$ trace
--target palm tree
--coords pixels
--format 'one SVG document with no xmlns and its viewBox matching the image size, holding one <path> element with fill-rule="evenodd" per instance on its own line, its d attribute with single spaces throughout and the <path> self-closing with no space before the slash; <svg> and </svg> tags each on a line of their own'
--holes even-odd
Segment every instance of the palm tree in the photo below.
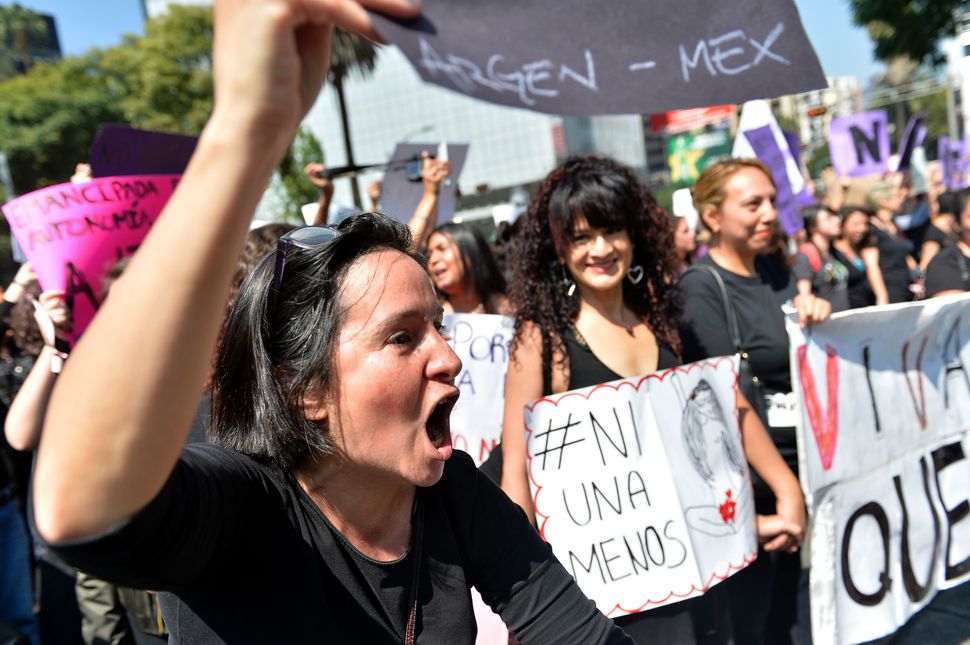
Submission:
<svg viewBox="0 0 970 645">
<path fill-rule="evenodd" d="M 350 134 L 349 119 L 344 90 L 344 81 L 353 74 L 363 77 L 373 72 L 377 59 L 377 49 L 374 44 L 367 40 L 338 28 L 335 32 L 332 45 L 329 79 L 336 91 L 343 134 L 347 165 L 355 165 Z M 353 175 L 351 182 L 353 197 L 356 207 L 363 208 L 357 177 Z"/>
<path fill-rule="evenodd" d="M 4 67 L 4 72 L 10 72 L 12 67 L 21 72 L 26 72 L 33 64 L 29 44 L 31 40 L 44 37 L 47 33 L 47 23 L 41 15 L 16 3 L 8 6 L 0 6 L 0 45 L 3 49 Z"/>
</svg>

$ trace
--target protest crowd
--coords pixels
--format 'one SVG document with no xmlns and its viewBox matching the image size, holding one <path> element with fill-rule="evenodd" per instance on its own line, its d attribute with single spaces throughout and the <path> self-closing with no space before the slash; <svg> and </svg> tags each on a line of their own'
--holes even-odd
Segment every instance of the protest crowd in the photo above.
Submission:
<svg viewBox="0 0 970 645">
<path fill-rule="evenodd" d="M 332 218 L 333 181 L 321 162 L 307 165 L 304 179 L 320 191 L 302 226 L 249 223 L 268 181 L 325 80 L 333 26 L 382 41 L 370 10 L 407 21 L 422 11 L 406 0 L 215 2 L 215 106 L 181 177 L 144 173 L 145 195 L 159 199 L 151 230 L 128 258 L 106 249 L 94 284 L 63 281 L 64 260 L 51 273 L 49 256 L 29 257 L 2 294 L 4 457 L 0 467 L 0 643 L 475 643 L 592 643 L 761 644 L 853 642 L 855 633 L 818 600 L 830 580 L 864 608 L 908 594 L 867 628 L 876 643 L 958 643 L 970 640 L 966 483 L 965 438 L 918 445 L 932 456 L 898 466 L 894 448 L 861 437 L 863 414 L 888 434 L 896 422 L 886 407 L 888 360 L 865 343 L 896 340 L 894 322 L 956 311 L 927 342 L 902 348 L 902 369 L 924 431 L 958 435 L 966 426 L 937 431 L 936 404 L 951 418 L 970 396 L 957 377 L 970 350 L 959 316 L 970 288 L 970 188 L 957 187 L 948 167 L 931 162 L 918 190 L 905 163 L 862 178 L 828 171 L 782 205 L 779 169 L 756 152 L 709 164 L 689 189 L 690 212 L 668 213 L 639 173 L 604 155 L 571 156 L 549 172 L 524 208 L 489 239 L 470 223 L 439 219 L 439 195 L 454 175 L 445 155 L 417 156 L 420 199 L 412 213 L 382 212 L 382 184 L 369 187 L 370 210 Z M 895 468 L 882 485 L 902 512 L 850 504 L 839 564 L 814 558 L 828 543 L 819 519 L 825 495 L 854 476 L 841 455 L 852 440 L 877 468 Z M 824 330 L 863 319 L 865 352 L 851 362 Z M 954 348 L 938 369 L 944 394 L 910 382 L 937 346 Z M 567 536 L 612 514 L 620 519 L 581 554 Z M 26 194 L 6 212 L 22 247 L 33 247 L 18 230 L 43 201 Z M 57 189 L 64 195 L 101 182 L 80 159 L 77 174 Z M 466 388 L 472 365 L 486 355 L 491 387 Z M 869 399 L 841 394 L 834 375 L 868 384 Z M 642 528 L 666 504 L 672 520 Z M 658 467 L 609 469 L 612 460 Z M 918 541 L 933 545 L 931 557 L 915 556 Z M 871 576 L 852 568 L 875 557 Z M 481 442 L 473 425 L 494 428 Z M 924 492 L 931 511 L 916 509 Z"/>
</svg>

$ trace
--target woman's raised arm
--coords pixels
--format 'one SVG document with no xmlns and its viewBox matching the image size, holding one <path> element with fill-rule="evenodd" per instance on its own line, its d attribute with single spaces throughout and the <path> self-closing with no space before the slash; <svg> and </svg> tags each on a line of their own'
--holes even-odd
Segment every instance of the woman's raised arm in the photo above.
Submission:
<svg viewBox="0 0 970 645">
<path fill-rule="evenodd" d="M 365 6 L 394 16 L 413 17 L 421 10 L 405 0 L 227 0 L 216 2 L 214 54 L 215 99 L 213 112 L 180 184 L 146 240 L 76 348 L 55 389 L 44 428 L 34 486 L 35 522 L 42 536 L 52 541 L 95 534 L 134 514 L 157 494 L 174 466 L 188 430 L 224 314 L 224 301 L 253 210 L 300 122 L 318 94 L 327 72 L 333 24 L 376 39 Z"/>
</svg>

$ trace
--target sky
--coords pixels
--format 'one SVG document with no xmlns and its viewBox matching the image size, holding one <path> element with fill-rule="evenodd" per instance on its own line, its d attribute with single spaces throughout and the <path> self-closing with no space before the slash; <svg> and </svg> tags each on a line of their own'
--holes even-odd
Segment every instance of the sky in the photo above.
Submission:
<svg viewBox="0 0 970 645">
<path fill-rule="evenodd" d="M 19 0 L 23 6 L 55 16 L 64 53 L 69 55 L 82 53 L 92 47 L 108 47 L 119 43 L 124 33 L 141 33 L 143 20 L 141 0 Z M 871 59 L 872 46 L 865 31 L 852 26 L 847 0 L 794 0 L 800 11 L 806 31 L 818 54 L 826 75 L 855 75 L 865 85 L 872 76 L 878 73 L 882 66 Z M 0 0 L 0 4 L 10 4 L 10 0 Z"/>
</svg>

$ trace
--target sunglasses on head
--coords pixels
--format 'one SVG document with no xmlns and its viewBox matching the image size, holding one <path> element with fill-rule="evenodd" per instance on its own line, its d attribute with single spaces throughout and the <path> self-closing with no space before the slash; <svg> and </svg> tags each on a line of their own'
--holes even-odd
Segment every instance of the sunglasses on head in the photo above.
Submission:
<svg viewBox="0 0 970 645">
<path fill-rule="evenodd" d="M 270 293 L 269 312 L 275 311 L 278 298 L 286 265 L 287 254 L 292 247 L 304 249 L 317 248 L 332 240 L 340 234 L 337 230 L 323 226 L 308 226 L 295 229 L 283 235 L 278 242 L 274 275 Z"/>
</svg>

